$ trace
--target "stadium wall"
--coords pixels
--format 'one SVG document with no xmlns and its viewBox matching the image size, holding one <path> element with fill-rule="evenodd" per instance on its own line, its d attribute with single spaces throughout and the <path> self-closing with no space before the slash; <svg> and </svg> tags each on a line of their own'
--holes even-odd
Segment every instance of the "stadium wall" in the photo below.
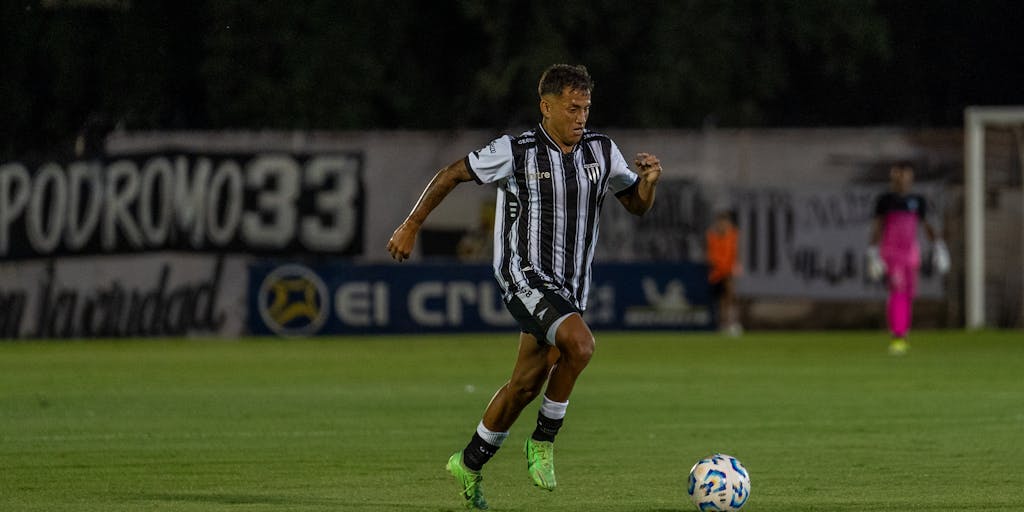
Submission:
<svg viewBox="0 0 1024 512">
<path fill-rule="evenodd" d="M 67 272 L 99 277 L 118 269 L 149 276 L 150 290 L 166 279 L 166 288 L 200 286 L 214 264 L 230 277 L 218 288 L 217 313 L 187 326 L 188 334 L 237 335 L 255 331 L 251 270 L 272 262 L 293 261 L 314 267 L 336 263 L 390 267 L 385 242 L 436 170 L 496 137 L 498 132 L 462 131 L 458 132 L 361 132 L 339 133 L 224 132 L 114 133 L 108 137 L 106 155 L 98 160 L 78 162 L 6 162 L 0 168 L 0 276 L 12 276 L 0 285 L 0 306 L 23 312 L 16 330 L 12 312 L 0 316 L 4 333 L 26 335 L 97 334 L 87 330 L 48 331 L 30 324 L 40 322 L 40 292 Z M 956 223 L 946 219 L 959 214 L 960 132 L 878 129 L 653 131 L 608 130 L 627 156 L 640 150 L 658 154 L 666 168 L 656 210 L 638 220 L 613 207 L 605 209 L 598 260 L 606 263 L 699 264 L 702 260 L 702 234 L 715 208 L 734 208 L 744 234 L 746 275 L 740 282 L 745 319 L 750 327 L 881 326 L 881 288 L 864 280 L 859 256 L 867 239 L 871 197 L 886 186 L 888 163 L 898 158 L 918 161 L 923 189 L 939 210 L 932 222 L 948 226 L 947 239 L 956 254 Z M 492 186 L 461 186 L 431 217 L 412 264 L 461 262 L 485 268 L 489 257 L 488 225 L 495 192 Z M 925 274 L 921 324 L 957 325 L 955 276 L 944 279 Z M 110 279 L 80 286 L 96 294 L 119 285 L 126 291 L 134 285 Z M 179 267 L 182 256 L 203 259 L 206 266 Z M 150 332 L 157 334 L 178 334 L 180 325 Z M 210 318 L 239 318 L 214 325 Z M 139 283 L 138 298 L 147 293 Z"/>
</svg>

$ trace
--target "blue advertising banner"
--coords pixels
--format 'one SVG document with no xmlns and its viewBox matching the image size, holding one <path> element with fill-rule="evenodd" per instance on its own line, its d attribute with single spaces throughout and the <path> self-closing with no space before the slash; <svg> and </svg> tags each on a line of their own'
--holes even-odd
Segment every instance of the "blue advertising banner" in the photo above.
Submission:
<svg viewBox="0 0 1024 512">
<path fill-rule="evenodd" d="M 459 264 L 360 265 L 344 263 L 322 264 L 309 266 L 290 262 L 261 262 L 250 267 L 249 292 L 249 325 L 251 334 L 275 334 L 288 336 L 427 332 L 486 331 L 517 329 L 517 325 L 505 308 L 490 266 Z M 584 318 L 596 329 L 706 330 L 714 327 L 710 293 L 706 280 L 706 265 L 692 263 L 652 263 L 595 265 L 590 301 Z"/>
</svg>

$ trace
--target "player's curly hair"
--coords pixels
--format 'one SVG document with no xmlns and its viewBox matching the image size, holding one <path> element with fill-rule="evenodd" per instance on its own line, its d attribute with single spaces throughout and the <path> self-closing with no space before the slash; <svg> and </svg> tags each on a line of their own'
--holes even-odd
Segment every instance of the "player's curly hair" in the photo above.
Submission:
<svg viewBox="0 0 1024 512">
<path fill-rule="evenodd" d="M 555 64 L 544 71 L 540 78 L 538 89 L 539 97 L 548 94 L 560 95 L 567 86 L 572 90 L 592 92 L 594 87 L 594 83 L 585 66 L 581 65 Z"/>
</svg>

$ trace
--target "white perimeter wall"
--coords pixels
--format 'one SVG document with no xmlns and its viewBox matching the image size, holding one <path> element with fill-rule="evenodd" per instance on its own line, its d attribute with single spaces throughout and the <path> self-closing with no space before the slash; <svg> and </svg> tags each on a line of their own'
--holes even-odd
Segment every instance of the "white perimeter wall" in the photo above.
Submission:
<svg viewBox="0 0 1024 512">
<path fill-rule="evenodd" d="M 959 165 L 962 147 L 959 130 L 921 132 L 895 128 L 842 129 L 724 130 L 694 131 L 672 130 L 602 130 L 616 140 L 627 159 L 641 150 L 659 155 L 666 170 L 666 177 L 691 178 L 706 186 L 708 197 L 726 199 L 726 186 L 772 186 L 829 187 L 864 180 L 868 171 L 896 158 Z M 522 128 L 499 131 L 472 130 L 445 132 L 385 131 L 328 133 L 249 132 L 115 133 L 108 139 L 108 151 L 113 154 L 154 149 L 180 148 L 201 151 L 283 151 L 302 152 L 357 151 L 364 155 L 364 180 L 367 196 L 366 248 L 363 260 L 373 262 L 387 261 L 386 242 L 437 170 L 504 133 L 520 133 Z M 470 229 L 478 222 L 481 203 L 493 198 L 495 188 L 471 183 L 459 187 L 428 220 L 428 228 Z M 884 174 L 873 178 L 885 180 Z"/>
</svg>

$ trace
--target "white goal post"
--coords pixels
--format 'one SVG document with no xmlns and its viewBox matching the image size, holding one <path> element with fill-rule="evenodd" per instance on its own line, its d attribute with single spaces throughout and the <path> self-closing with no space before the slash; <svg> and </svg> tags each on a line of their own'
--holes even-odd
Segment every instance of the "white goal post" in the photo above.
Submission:
<svg viewBox="0 0 1024 512">
<path fill-rule="evenodd" d="M 965 109 L 964 124 L 964 158 L 965 230 L 964 234 L 965 254 L 965 325 L 967 329 L 976 329 L 985 327 L 985 212 L 985 127 L 1003 127 L 1024 125 L 1024 106 L 1002 107 L 983 107 L 973 106 Z"/>
</svg>

